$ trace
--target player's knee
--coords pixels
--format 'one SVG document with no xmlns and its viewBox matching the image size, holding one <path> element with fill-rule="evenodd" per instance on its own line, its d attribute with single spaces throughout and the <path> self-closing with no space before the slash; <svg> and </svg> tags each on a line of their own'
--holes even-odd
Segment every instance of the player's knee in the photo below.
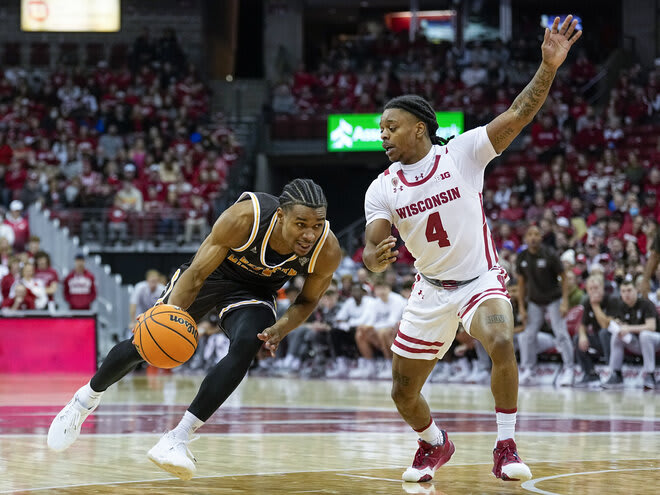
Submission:
<svg viewBox="0 0 660 495">
<path fill-rule="evenodd" d="M 407 405 L 411 404 L 413 401 L 409 393 L 402 387 L 394 383 L 391 390 L 391 397 L 397 407 L 405 409 Z"/>
<path fill-rule="evenodd" d="M 256 335 L 243 334 L 239 334 L 231 341 L 230 348 L 230 352 L 247 354 L 253 356 L 258 352 L 261 347 L 263 343 Z"/>
<path fill-rule="evenodd" d="M 482 343 L 488 352 L 492 360 L 496 361 L 510 358 L 514 353 L 513 336 L 507 333 L 495 333 L 488 336 L 487 343 Z"/>
</svg>

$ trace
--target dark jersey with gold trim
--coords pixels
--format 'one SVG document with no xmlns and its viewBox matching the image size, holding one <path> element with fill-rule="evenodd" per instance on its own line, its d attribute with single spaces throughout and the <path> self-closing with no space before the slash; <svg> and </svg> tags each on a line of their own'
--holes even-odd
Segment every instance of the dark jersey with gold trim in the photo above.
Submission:
<svg viewBox="0 0 660 495">
<path fill-rule="evenodd" d="M 329 222 L 326 221 L 321 235 L 310 251 L 307 256 L 299 257 L 293 253 L 286 255 L 278 254 L 268 246 L 268 242 L 277 222 L 276 212 L 279 206 L 279 200 L 270 194 L 245 192 L 236 202 L 251 201 L 254 211 L 254 221 L 250 235 L 246 243 L 238 248 L 230 250 L 225 259 L 214 272 L 211 276 L 217 275 L 247 284 L 265 287 L 275 291 L 282 287 L 287 281 L 298 274 L 305 275 L 314 271 L 317 259 L 329 232 Z"/>
</svg>

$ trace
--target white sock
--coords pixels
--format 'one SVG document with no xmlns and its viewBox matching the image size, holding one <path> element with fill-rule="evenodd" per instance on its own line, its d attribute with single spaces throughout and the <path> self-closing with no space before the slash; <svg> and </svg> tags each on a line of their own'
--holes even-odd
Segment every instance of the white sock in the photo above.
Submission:
<svg viewBox="0 0 660 495">
<path fill-rule="evenodd" d="M 441 445 L 444 443 L 444 439 L 440 429 L 437 426 L 432 418 L 430 423 L 427 427 L 422 430 L 415 430 L 421 439 L 432 445 Z"/>
<path fill-rule="evenodd" d="M 89 382 L 75 392 L 79 402 L 86 408 L 90 408 L 95 406 L 99 403 L 104 392 L 97 392 L 92 389 Z"/>
<path fill-rule="evenodd" d="M 183 417 L 178 425 L 177 425 L 173 431 L 176 438 L 182 438 L 186 440 L 190 438 L 191 434 L 193 433 L 205 423 L 199 419 L 194 415 L 188 411 L 186 411 Z"/>
<path fill-rule="evenodd" d="M 496 417 L 498 433 L 497 436 L 497 441 L 509 439 L 514 439 L 516 419 L 517 413 L 517 409 L 511 410 L 507 410 L 507 412 L 501 412 L 496 410 Z"/>
</svg>

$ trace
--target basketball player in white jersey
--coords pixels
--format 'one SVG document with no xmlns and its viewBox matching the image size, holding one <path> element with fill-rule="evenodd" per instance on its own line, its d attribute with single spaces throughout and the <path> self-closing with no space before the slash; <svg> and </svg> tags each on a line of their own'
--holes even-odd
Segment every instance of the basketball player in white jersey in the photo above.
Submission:
<svg viewBox="0 0 660 495">
<path fill-rule="evenodd" d="M 574 30 L 577 23 L 569 15 L 560 27 L 558 17 L 545 33 L 542 45 L 542 63 L 531 81 L 507 110 L 487 125 L 469 131 L 448 142 L 435 136 L 438 126 L 434 111 L 424 99 L 410 94 L 395 98 L 385 106 L 380 123 L 383 146 L 392 164 L 373 181 L 366 194 L 366 247 L 363 254 L 364 263 L 371 271 L 381 272 L 396 259 L 395 239 L 391 234 L 392 225 L 396 226 L 406 246 L 415 258 L 418 274 L 393 345 L 393 399 L 402 417 L 419 435 L 419 446 L 411 467 L 403 473 L 403 480 L 413 482 L 429 482 L 437 469 L 451 458 L 455 448 L 444 430 L 440 430 L 431 417 L 429 407 L 421 393 L 422 387 L 436 363 L 452 344 L 459 323 L 484 346 L 492 360 L 491 389 L 494 397 L 498 432 L 495 448 L 493 474 L 504 480 L 526 480 L 531 478 L 531 471 L 518 456 L 514 436 L 517 408 L 518 372 L 513 343 L 513 314 L 506 287 L 507 273 L 498 264 L 498 258 L 482 207 L 482 192 L 486 165 L 506 149 L 525 126 L 531 122 L 545 100 L 557 70 L 582 32 Z"/>
</svg>

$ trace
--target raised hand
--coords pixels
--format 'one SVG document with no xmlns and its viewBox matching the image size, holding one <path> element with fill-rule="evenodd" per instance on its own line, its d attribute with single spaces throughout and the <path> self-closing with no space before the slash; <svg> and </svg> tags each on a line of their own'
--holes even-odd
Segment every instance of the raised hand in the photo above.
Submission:
<svg viewBox="0 0 660 495">
<path fill-rule="evenodd" d="M 543 62 L 551 66 L 556 69 L 564 62 L 571 47 L 582 35 L 582 30 L 575 31 L 578 20 L 573 20 L 573 15 L 568 15 L 560 27 L 559 25 L 559 17 L 555 18 L 550 29 L 546 28 L 542 48 Z"/>
</svg>

